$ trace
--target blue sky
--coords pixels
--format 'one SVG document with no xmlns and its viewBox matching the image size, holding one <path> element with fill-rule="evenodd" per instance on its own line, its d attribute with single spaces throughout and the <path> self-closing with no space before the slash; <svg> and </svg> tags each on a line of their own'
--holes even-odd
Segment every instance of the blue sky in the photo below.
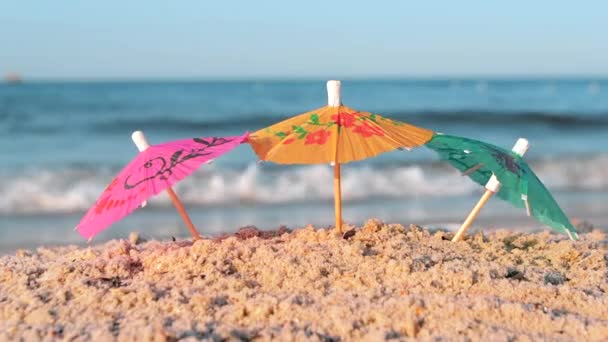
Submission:
<svg viewBox="0 0 608 342">
<path fill-rule="evenodd" d="M 374 1 L 358 6 L 356 1 L 217 1 L 195 0 L 167 1 L 150 0 L 146 1 L 43 1 L 16 0 L 0 2 L 0 75 L 14 70 L 30 78 L 153 78 L 362 77 L 515 75 L 608 75 L 608 2 L 602 1 L 466 1 Z"/>
</svg>

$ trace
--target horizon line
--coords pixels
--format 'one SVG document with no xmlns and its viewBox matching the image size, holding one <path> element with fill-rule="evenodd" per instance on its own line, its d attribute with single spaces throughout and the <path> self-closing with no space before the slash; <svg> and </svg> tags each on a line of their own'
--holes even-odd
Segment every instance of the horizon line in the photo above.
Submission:
<svg viewBox="0 0 608 342">
<path fill-rule="evenodd" d="M 369 75 L 347 76 L 340 77 L 335 75 L 331 77 L 317 76 L 281 76 L 277 75 L 259 76 L 215 76 L 211 77 L 199 76 L 150 76 L 142 77 L 138 76 L 128 77 L 110 77 L 96 76 L 74 77 L 38 77 L 28 78 L 21 75 L 20 82 L 24 83 L 63 82 L 181 82 L 254 82 L 258 81 L 273 82 L 300 81 L 324 81 L 331 80 L 354 81 L 400 81 L 404 80 L 421 81 L 482 81 L 505 80 L 577 80 L 600 81 L 608 80 L 608 73 L 604 74 L 578 74 L 540 73 L 538 74 L 485 74 L 415 75 Z M 4 80 L 5 85 L 11 82 L 9 80 Z"/>
</svg>

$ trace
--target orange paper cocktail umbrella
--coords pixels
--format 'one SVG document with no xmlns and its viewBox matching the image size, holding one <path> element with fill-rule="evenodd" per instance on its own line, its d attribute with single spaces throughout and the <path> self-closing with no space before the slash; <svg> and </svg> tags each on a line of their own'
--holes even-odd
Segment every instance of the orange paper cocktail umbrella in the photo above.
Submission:
<svg viewBox="0 0 608 342">
<path fill-rule="evenodd" d="M 425 144 L 433 135 L 433 131 L 386 118 L 369 112 L 361 112 L 342 105 L 340 98 L 340 81 L 327 81 L 328 105 L 309 112 L 298 115 L 253 133 L 249 137 L 249 142 L 255 152 L 261 160 L 270 161 L 283 164 L 306 164 L 331 163 L 334 167 L 335 216 L 336 229 L 341 232 L 341 207 L 340 164 L 372 157 L 384 152 L 402 148 L 408 149 Z"/>
</svg>

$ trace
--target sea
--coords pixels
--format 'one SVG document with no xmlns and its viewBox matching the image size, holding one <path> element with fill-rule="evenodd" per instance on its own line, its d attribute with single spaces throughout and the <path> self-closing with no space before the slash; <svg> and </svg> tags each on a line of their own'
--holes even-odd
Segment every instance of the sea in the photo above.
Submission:
<svg viewBox="0 0 608 342">
<path fill-rule="evenodd" d="M 325 80 L 185 81 L 117 81 L 25 82 L 21 84 L 0 84 L 0 252 L 8 253 L 20 248 L 88 243 L 73 229 L 115 174 L 138 153 L 130 138 L 133 131 L 142 130 L 152 144 L 192 137 L 237 135 L 257 130 L 294 115 L 324 106 L 327 102 Z M 342 103 L 361 111 L 369 111 L 436 131 L 482 140 L 510 149 L 519 137 L 527 138 L 532 146 L 525 157 L 574 223 L 608 228 L 608 79 L 579 78 L 511 79 L 459 79 L 342 80 Z M 262 229 L 297 228 L 312 224 L 323 228 L 333 224 L 333 171 L 330 165 L 288 166 L 259 161 L 246 143 L 180 182 L 175 188 L 197 228 L 204 236 L 216 236 L 252 225 Z M 342 165 L 343 216 L 346 223 L 359 225 L 373 217 L 388 223 L 415 224 L 441 229 L 457 229 L 484 191 L 423 146 L 412 151 L 393 151 L 374 158 Z M 91 243 L 126 237 L 133 231 L 148 239 L 188 238 L 188 232 L 165 193 L 150 199 L 147 205 L 100 233 Z M 512 229 L 525 231 L 547 229 L 520 210 L 494 197 L 481 212 L 472 230 Z"/>
</svg>

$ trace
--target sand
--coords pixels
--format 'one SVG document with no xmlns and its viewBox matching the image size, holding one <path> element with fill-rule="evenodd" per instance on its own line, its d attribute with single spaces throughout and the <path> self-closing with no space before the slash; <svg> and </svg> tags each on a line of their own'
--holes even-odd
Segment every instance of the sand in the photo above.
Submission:
<svg viewBox="0 0 608 342">
<path fill-rule="evenodd" d="M 0 258 L 0 340 L 40 340 L 99 341 L 268 340 L 370 341 L 415 339 L 484 340 L 501 341 L 545 339 L 598 341 L 608 339 L 608 241 L 605 234 L 597 230 L 581 234 L 581 241 L 574 242 L 548 232 L 529 234 L 498 231 L 484 235 L 479 233 L 462 242 L 450 243 L 451 232 L 431 232 L 416 226 L 386 225 L 373 219 L 343 238 L 326 229 L 307 228 L 264 234 L 248 228 L 235 235 L 192 243 L 188 241 L 144 242 L 117 240 L 86 248 L 72 246 L 24 251 Z"/>
</svg>

